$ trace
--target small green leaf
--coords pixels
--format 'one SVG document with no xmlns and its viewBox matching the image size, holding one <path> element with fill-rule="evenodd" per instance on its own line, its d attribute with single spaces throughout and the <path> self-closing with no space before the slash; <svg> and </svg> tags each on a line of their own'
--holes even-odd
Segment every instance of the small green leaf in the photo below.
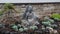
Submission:
<svg viewBox="0 0 60 34">
<path fill-rule="evenodd" d="M 19 31 L 22 32 L 25 30 L 22 28 L 20 28 Z"/>
<path fill-rule="evenodd" d="M 39 28 L 36 26 L 30 26 L 30 29 L 34 30 Z"/>
<path fill-rule="evenodd" d="M 18 31 L 18 26 L 14 25 L 10 28 L 12 28 L 17 31 Z"/>
<path fill-rule="evenodd" d="M 48 21 L 46 22 L 42 22 L 43 25 L 48 25 L 52 23 Z"/>
</svg>

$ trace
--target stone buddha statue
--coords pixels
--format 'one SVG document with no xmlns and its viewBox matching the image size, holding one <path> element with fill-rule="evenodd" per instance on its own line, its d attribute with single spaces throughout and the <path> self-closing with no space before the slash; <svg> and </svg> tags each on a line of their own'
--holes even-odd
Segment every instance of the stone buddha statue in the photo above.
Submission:
<svg viewBox="0 0 60 34">
<path fill-rule="evenodd" d="M 24 22 L 28 21 L 27 22 L 26 24 L 30 25 L 28 26 L 34 25 L 38 25 L 39 23 L 37 19 L 38 17 L 34 15 L 33 8 L 31 5 L 28 5 L 24 14 L 23 13 L 23 18 L 25 21 Z M 22 20 L 22 22 L 23 22 L 23 21 Z"/>
</svg>

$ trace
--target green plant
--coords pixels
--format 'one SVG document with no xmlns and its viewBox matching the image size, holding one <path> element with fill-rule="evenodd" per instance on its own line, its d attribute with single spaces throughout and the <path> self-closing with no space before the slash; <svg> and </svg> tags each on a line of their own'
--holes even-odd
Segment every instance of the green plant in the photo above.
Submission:
<svg viewBox="0 0 60 34">
<path fill-rule="evenodd" d="M 47 21 L 46 22 L 42 22 L 43 25 L 47 26 L 51 24 L 51 22 Z"/>
<path fill-rule="evenodd" d="M 17 31 L 18 31 L 18 26 L 13 24 L 11 27 L 13 29 Z"/>
<path fill-rule="evenodd" d="M 19 28 L 19 31 L 22 32 L 25 30 L 23 28 Z"/>
<path fill-rule="evenodd" d="M 3 11 L 0 11 L 0 17 L 3 13 Z"/>
<path fill-rule="evenodd" d="M 4 9 L 8 10 L 9 9 L 14 9 L 14 5 L 9 3 L 5 3 L 4 5 Z"/>
<path fill-rule="evenodd" d="M 0 16 L 5 12 L 10 9 L 12 9 L 16 11 L 14 8 L 14 5 L 9 3 L 5 3 L 4 6 L 3 10 L 0 11 Z"/>
<path fill-rule="evenodd" d="M 56 13 L 55 13 L 51 15 L 51 17 L 57 20 L 60 20 L 60 14 Z"/>
<path fill-rule="evenodd" d="M 5 12 L 9 10 L 14 10 L 15 13 L 19 12 L 17 11 L 16 10 L 13 4 L 9 3 L 5 3 L 3 6 L 3 10 L 1 12 L 0 10 L 0 15 L 1 15 Z"/>
<path fill-rule="evenodd" d="M 30 29 L 34 30 L 39 28 L 36 26 L 30 26 Z"/>
</svg>

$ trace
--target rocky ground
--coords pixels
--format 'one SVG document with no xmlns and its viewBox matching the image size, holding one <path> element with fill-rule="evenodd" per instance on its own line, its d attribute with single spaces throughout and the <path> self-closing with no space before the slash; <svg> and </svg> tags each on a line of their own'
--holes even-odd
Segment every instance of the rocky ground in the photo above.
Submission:
<svg viewBox="0 0 60 34">
<path fill-rule="evenodd" d="M 10 15 L 8 15 L 8 12 L 4 13 L 5 14 L 0 17 L 0 22 L 5 24 L 12 24 L 12 23 L 15 23 L 16 21 L 20 22 L 21 19 L 21 17 L 25 11 L 27 6 L 27 4 L 16 4 L 14 6 L 17 12 L 17 13 L 12 10 L 13 12 Z M 52 12 L 57 12 L 57 13 L 60 13 L 60 4 L 32 4 L 33 7 L 33 11 L 37 17 L 42 18 L 43 19 L 42 16 L 48 16 L 51 15 Z M 32 31 L 29 31 L 29 33 L 26 32 L 24 32 L 24 34 L 37 34 L 37 31 L 34 31 L 32 32 Z M 0 10 L 3 10 L 4 7 L 3 7 L 3 4 L 0 4 Z M 5 29 L 10 30 L 8 28 Z M 42 32 L 38 30 L 38 32 Z M 10 17 L 12 17 L 11 19 Z M 43 34 L 45 34 L 45 32 Z M 47 32 L 46 34 L 48 34 Z M 20 33 L 23 34 L 23 33 Z M 9 16 L 11 16 L 9 17 Z M 39 26 L 40 26 L 40 25 Z M 3 29 L 2 30 L 3 30 Z M 19 33 L 19 32 L 18 32 Z M 30 33 L 31 32 L 31 33 Z M 17 34 L 17 33 L 16 33 Z M 38 34 L 39 34 L 39 33 Z M 52 34 L 53 34 L 53 33 Z"/>
<path fill-rule="evenodd" d="M 38 15 L 39 19 L 40 17 L 49 15 L 53 12 L 55 12 L 60 13 L 60 4 L 32 4 L 33 8 L 33 11 L 37 17 Z M 16 4 L 14 5 L 16 10 L 18 13 L 12 13 L 16 16 L 13 17 L 22 15 L 25 11 L 27 4 Z M 3 10 L 3 6 L 4 8 L 3 4 L 0 4 L 0 10 Z M 13 16 L 12 14 L 11 16 Z M 4 17 L 3 16 L 3 18 L 4 18 Z"/>
</svg>

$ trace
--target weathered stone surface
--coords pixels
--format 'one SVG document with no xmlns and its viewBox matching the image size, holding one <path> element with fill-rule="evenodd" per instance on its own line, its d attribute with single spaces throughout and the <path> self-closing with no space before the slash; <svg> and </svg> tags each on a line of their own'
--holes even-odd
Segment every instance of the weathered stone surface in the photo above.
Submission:
<svg viewBox="0 0 60 34">
<path fill-rule="evenodd" d="M 35 4 L 32 4 L 33 7 L 33 10 L 36 16 L 38 16 L 39 18 L 46 15 L 50 15 L 51 14 L 51 12 L 57 12 L 60 13 L 60 4 L 37 4 L 35 5 Z M 12 19 L 14 22 L 15 20 L 19 20 L 20 18 L 19 17 L 21 17 L 23 14 L 25 12 L 26 8 L 27 5 L 26 4 L 17 4 L 17 5 L 14 5 L 17 12 L 19 13 L 12 13 L 13 14 L 12 16 L 14 17 L 14 19 Z M 0 10 L 3 10 L 3 4 L 1 8 L 1 4 L 0 4 Z M 1 17 L 2 22 L 3 21 L 3 18 L 5 18 L 5 17 Z M 8 20 L 5 20 L 8 21 Z M 20 16 L 18 17 L 18 16 Z M 8 19 L 6 18 L 6 19 Z M 17 18 L 19 18 L 17 19 Z M 14 20 L 14 19 L 16 19 Z M 14 16 L 13 15 L 14 15 Z"/>
</svg>

